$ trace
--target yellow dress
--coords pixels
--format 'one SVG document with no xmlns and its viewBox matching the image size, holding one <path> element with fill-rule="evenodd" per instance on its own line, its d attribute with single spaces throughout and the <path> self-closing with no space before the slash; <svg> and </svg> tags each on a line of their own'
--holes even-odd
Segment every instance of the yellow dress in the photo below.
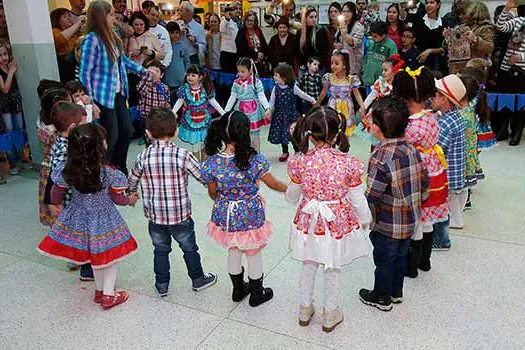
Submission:
<svg viewBox="0 0 525 350">
<path fill-rule="evenodd" d="M 344 134 L 349 137 L 353 135 L 356 127 L 355 125 L 351 125 L 350 118 L 354 113 L 354 109 L 352 97 L 353 89 L 360 86 L 359 78 L 355 75 L 350 75 L 343 79 L 338 79 L 331 73 L 327 73 L 323 78 L 323 84 L 328 87 L 329 97 L 328 105 L 343 115 L 344 115 L 347 121 L 347 127 Z"/>
</svg>

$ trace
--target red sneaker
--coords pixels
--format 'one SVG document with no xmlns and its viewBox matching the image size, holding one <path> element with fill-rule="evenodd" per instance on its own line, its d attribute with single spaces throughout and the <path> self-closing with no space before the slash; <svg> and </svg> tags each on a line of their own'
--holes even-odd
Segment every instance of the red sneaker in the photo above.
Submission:
<svg viewBox="0 0 525 350">
<path fill-rule="evenodd" d="M 97 290 L 96 289 L 95 294 L 93 301 L 98 304 L 100 304 L 102 300 L 103 295 L 103 291 L 99 291 Z"/>
<path fill-rule="evenodd" d="M 107 295 L 103 295 L 102 299 L 100 303 L 101 307 L 104 309 L 108 309 L 120 304 L 121 304 L 127 301 L 129 297 L 129 294 L 125 291 L 121 291 L 119 292 L 115 292 L 115 296 Z"/>
<path fill-rule="evenodd" d="M 281 162 L 283 162 L 287 161 L 287 160 L 289 157 L 289 153 L 283 153 L 279 158 L 278 160 Z"/>
</svg>

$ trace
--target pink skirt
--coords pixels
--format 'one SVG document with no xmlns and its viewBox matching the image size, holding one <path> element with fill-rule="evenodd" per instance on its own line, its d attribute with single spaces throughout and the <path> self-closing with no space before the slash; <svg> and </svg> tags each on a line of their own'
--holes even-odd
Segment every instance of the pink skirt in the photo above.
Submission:
<svg viewBox="0 0 525 350">
<path fill-rule="evenodd" d="M 271 235 L 271 223 L 266 220 L 264 224 L 261 228 L 246 231 L 228 232 L 223 230 L 223 227 L 217 225 L 213 222 L 208 223 L 208 236 L 215 240 L 221 247 L 228 249 L 236 249 L 240 250 L 245 254 L 249 256 L 255 255 L 259 252 L 266 246 Z"/>
</svg>

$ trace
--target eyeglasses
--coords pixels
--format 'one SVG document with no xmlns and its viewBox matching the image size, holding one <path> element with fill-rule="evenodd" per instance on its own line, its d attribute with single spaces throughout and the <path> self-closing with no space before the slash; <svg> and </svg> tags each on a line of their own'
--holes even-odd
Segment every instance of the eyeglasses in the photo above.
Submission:
<svg viewBox="0 0 525 350">
<path fill-rule="evenodd" d="M 402 38 L 413 39 L 414 37 L 415 36 L 409 35 L 402 35 Z"/>
</svg>

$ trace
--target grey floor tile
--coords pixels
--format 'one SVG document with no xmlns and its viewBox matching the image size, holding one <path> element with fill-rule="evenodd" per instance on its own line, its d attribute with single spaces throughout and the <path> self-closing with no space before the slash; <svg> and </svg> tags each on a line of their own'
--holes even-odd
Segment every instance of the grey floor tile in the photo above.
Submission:
<svg viewBox="0 0 525 350">
<path fill-rule="evenodd" d="M 1 253 L 0 254 L 0 269 L 2 269 L 10 265 L 19 261 L 20 261 L 20 258 L 17 257 L 9 254 Z"/>
</svg>

